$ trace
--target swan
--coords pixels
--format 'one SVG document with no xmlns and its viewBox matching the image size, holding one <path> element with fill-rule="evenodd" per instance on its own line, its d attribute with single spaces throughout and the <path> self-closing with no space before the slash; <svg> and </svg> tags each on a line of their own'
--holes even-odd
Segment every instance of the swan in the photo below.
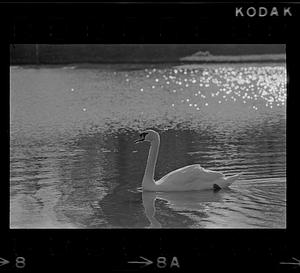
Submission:
<svg viewBox="0 0 300 273">
<path fill-rule="evenodd" d="M 226 177 L 220 172 L 207 170 L 200 166 L 200 164 L 189 165 L 173 171 L 167 174 L 156 182 L 154 179 L 154 175 L 160 144 L 160 136 L 155 130 L 147 130 L 139 134 L 139 138 L 134 142 L 137 143 L 147 141 L 151 143 L 145 171 L 142 182 L 142 191 L 185 191 L 208 190 L 213 190 L 217 191 L 230 185 L 240 177 L 241 173 L 230 177 Z"/>
</svg>

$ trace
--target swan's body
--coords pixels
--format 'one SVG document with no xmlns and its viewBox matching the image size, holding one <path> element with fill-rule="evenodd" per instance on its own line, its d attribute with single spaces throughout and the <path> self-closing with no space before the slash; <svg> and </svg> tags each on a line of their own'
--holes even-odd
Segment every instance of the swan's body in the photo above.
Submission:
<svg viewBox="0 0 300 273">
<path fill-rule="evenodd" d="M 239 178 L 240 174 L 229 177 L 226 178 L 222 173 L 214 171 L 206 170 L 198 164 L 186 166 L 182 168 L 173 171 L 169 173 L 156 182 L 154 179 L 154 175 L 155 167 L 159 150 L 160 140 L 159 134 L 152 130 L 148 130 L 141 134 L 140 133 L 141 138 L 135 142 L 145 141 L 144 140 L 151 142 L 151 145 L 148 157 L 147 164 L 142 184 L 142 189 L 146 191 L 187 191 L 206 190 L 210 189 L 213 190 L 225 188 L 227 187 Z"/>
</svg>

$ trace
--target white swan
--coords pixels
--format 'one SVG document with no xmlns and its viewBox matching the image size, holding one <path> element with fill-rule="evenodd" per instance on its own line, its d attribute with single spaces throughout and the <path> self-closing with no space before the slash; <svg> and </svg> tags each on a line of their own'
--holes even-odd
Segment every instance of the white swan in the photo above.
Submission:
<svg viewBox="0 0 300 273">
<path fill-rule="evenodd" d="M 214 190 L 219 190 L 227 187 L 239 178 L 240 174 L 232 176 L 226 178 L 222 173 L 214 171 L 206 170 L 200 166 L 200 164 L 191 165 L 172 171 L 157 181 L 154 180 L 155 165 L 156 165 L 160 142 L 160 137 L 158 133 L 152 130 L 147 130 L 140 134 L 140 138 L 134 142 L 136 143 L 144 141 L 149 141 L 151 144 L 146 167 L 142 183 L 142 189 L 145 191 L 186 191 L 205 190 L 209 189 Z"/>
</svg>

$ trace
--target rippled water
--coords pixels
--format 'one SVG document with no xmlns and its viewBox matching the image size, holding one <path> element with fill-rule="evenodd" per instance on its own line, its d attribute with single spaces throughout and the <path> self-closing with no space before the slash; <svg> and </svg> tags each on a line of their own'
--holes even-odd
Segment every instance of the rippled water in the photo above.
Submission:
<svg viewBox="0 0 300 273">
<path fill-rule="evenodd" d="M 174 65 L 118 65 L 50 67 L 11 67 L 10 120 L 10 213 L 11 228 L 142 228 L 146 227 L 179 228 L 286 228 L 286 68 L 284 63 L 271 64 L 201 65 L 178 66 Z M 243 176 L 228 189 L 217 192 L 143 193 L 138 189 L 141 185 L 149 147 L 147 143 L 133 144 L 139 132 L 147 128 L 156 129 L 161 135 L 161 145 L 155 176 L 159 178 L 168 172 L 186 165 L 198 163 L 205 168 L 221 171 L 227 175 L 244 172 Z"/>
</svg>

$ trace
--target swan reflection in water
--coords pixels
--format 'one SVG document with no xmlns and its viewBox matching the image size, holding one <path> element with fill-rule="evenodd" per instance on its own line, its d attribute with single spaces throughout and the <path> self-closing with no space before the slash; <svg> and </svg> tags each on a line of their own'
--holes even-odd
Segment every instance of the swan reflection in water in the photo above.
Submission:
<svg viewBox="0 0 300 273">
<path fill-rule="evenodd" d="M 234 191 L 232 189 L 228 189 L 216 192 L 210 190 L 200 191 L 178 192 L 154 192 L 142 191 L 142 200 L 146 216 L 150 222 L 150 226 L 147 228 L 161 228 L 162 224 L 156 219 L 155 215 L 156 211 L 155 204 L 157 199 L 165 201 L 172 210 L 181 211 L 188 211 L 195 212 L 193 211 L 205 212 L 205 207 L 206 203 L 217 202 L 223 201 L 222 200 L 225 192 Z"/>
</svg>

